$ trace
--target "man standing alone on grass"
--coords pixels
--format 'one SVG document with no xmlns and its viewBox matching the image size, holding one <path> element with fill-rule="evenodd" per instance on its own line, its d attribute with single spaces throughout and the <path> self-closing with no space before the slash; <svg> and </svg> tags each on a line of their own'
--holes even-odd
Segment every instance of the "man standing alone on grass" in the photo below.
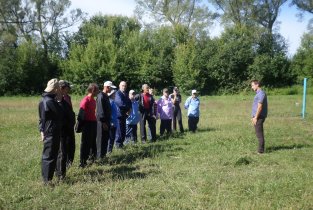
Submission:
<svg viewBox="0 0 313 210">
<path fill-rule="evenodd" d="M 184 106 L 188 111 L 187 115 L 188 117 L 188 125 L 189 131 L 193 132 L 194 133 L 197 129 L 197 125 L 199 121 L 199 116 L 200 112 L 199 107 L 200 109 L 200 101 L 198 97 L 198 94 L 196 90 L 192 90 L 192 96 L 191 96 L 188 98 L 187 99 Z"/>
<path fill-rule="evenodd" d="M 60 92 L 59 84 L 57 79 L 51 79 L 48 83 L 46 88 L 43 93 L 42 98 L 39 104 L 39 128 L 41 135 L 41 140 L 43 141 L 42 166 L 42 175 L 44 184 L 51 184 L 51 181 L 56 168 L 57 161 L 60 144 L 61 133 L 62 121 L 63 117 L 62 108 L 58 104 L 57 100 L 57 96 Z"/>
<path fill-rule="evenodd" d="M 119 126 L 120 130 L 118 137 L 116 140 L 116 146 L 117 148 L 121 148 L 123 147 L 126 134 L 126 119 L 129 114 L 131 110 L 132 105 L 130 100 L 126 91 L 127 87 L 127 83 L 125 81 L 121 81 L 119 85 L 119 89 L 115 94 L 115 103 L 118 107 L 118 113 L 119 117 L 118 118 L 119 122 Z"/>
<path fill-rule="evenodd" d="M 267 103 L 267 98 L 266 94 L 261 88 L 260 82 L 257 80 L 252 80 L 251 83 L 251 87 L 256 93 L 253 103 L 252 108 L 252 115 L 251 113 L 252 119 L 252 124 L 254 125 L 257 138 L 258 138 L 259 144 L 258 149 L 258 153 L 260 154 L 264 153 L 265 143 L 263 125 L 267 116 L 267 112 L 268 108 Z"/>
<path fill-rule="evenodd" d="M 116 88 L 112 83 L 111 81 L 105 81 L 103 91 L 98 94 L 96 102 L 96 106 L 97 130 L 97 159 L 101 160 L 102 159 L 106 156 L 107 152 L 109 137 L 110 128 L 111 112 L 111 107 L 108 94 L 110 93 L 111 89 L 115 89 Z"/>
</svg>

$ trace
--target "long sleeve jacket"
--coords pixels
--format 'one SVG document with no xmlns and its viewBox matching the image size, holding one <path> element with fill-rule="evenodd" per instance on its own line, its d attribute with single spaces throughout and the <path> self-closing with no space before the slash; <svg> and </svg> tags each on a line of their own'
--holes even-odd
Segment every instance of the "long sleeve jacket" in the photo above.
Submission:
<svg viewBox="0 0 313 210">
<path fill-rule="evenodd" d="M 100 92 L 97 97 L 96 102 L 96 117 L 98 121 L 104 122 L 108 124 L 110 123 L 111 115 L 111 107 L 110 103 L 109 98 L 105 93 L 101 92 Z"/>
<path fill-rule="evenodd" d="M 115 103 L 119 108 L 119 112 L 120 116 L 125 117 L 127 112 L 131 109 L 132 106 L 131 101 L 128 96 L 128 94 L 121 92 L 123 91 L 118 90 L 115 95 Z"/>
<path fill-rule="evenodd" d="M 44 133 L 45 136 L 50 136 L 59 133 L 61 130 L 62 123 L 63 117 L 63 113 L 62 109 L 59 105 L 55 99 L 55 94 L 45 93 L 44 93 L 40 102 L 39 103 L 38 112 L 39 110 L 39 131 Z"/>
</svg>

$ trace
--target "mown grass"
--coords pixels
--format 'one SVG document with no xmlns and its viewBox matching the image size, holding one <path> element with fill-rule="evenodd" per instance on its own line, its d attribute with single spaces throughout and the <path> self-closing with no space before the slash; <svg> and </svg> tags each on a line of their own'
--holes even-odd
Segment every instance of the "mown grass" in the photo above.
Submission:
<svg viewBox="0 0 313 210">
<path fill-rule="evenodd" d="M 312 169 L 313 139 L 312 135 L 313 109 L 312 96 L 308 95 L 307 118 L 303 121 L 300 116 L 301 108 L 301 96 L 268 96 L 269 104 L 269 116 L 265 124 L 266 146 L 266 154 L 260 156 L 256 154 L 257 142 L 250 120 L 250 109 L 253 96 L 228 96 L 202 97 L 201 114 L 198 133 L 193 134 L 187 133 L 183 135 L 175 134 L 169 138 L 164 138 L 155 143 L 129 146 L 124 150 L 114 151 L 103 164 L 95 164 L 82 170 L 78 168 L 80 136 L 76 136 L 76 154 L 74 166 L 69 169 L 66 179 L 62 182 L 55 181 L 56 187 L 44 187 L 41 181 L 40 162 L 42 149 L 37 128 L 38 117 L 37 108 L 39 97 L 0 97 L 0 209 L 288 209 L 313 209 L 313 178 Z M 74 107 L 78 107 L 80 97 L 74 97 Z M 186 128 L 186 116 L 183 122 Z"/>
</svg>

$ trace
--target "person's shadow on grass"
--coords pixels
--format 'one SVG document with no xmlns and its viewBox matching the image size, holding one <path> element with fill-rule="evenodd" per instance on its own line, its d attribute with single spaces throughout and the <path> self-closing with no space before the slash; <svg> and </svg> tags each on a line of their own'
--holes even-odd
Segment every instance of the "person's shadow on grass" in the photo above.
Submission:
<svg viewBox="0 0 313 210">
<path fill-rule="evenodd" d="M 291 145 L 281 145 L 271 146 L 267 148 L 266 149 L 266 153 L 270 153 L 281 150 L 291 150 L 295 149 L 308 148 L 313 146 L 306 144 L 293 144 Z"/>
</svg>

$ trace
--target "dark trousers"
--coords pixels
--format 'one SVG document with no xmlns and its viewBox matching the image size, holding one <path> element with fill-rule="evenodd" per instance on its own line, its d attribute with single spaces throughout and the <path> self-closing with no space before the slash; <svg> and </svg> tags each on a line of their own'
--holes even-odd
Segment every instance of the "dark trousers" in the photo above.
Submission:
<svg viewBox="0 0 313 210">
<path fill-rule="evenodd" d="M 128 143 L 132 142 L 136 143 L 137 141 L 137 124 L 130 124 L 126 125 L 126 142 Z"/>
<path fill-rule="evenodd" d="M 188 125 L 189 131 L 194 132 L 197 130 L 197 125 L 199 121 L 199 117 L 188 116 Z"/>
<path fill-rule="evenodd" d="M 152 140 L 152 136 L 150 127 L 148 127 L 148 132 L 147 137 L 148 135 L 148 140 L 151 141 Z M 156 118 L 152 117 L 151 120 L 152 124 L 154 124 L 155 126 L 155 130 L 156 130 Z M 154 132 L 156 133 L 156 131 Z"/>
<path fill-rule="evenodd" d="M 67 156 L 66 160 L 67 159 L 66 163 L 68 166 L 72 164 L 74 160 L 76 146 L 75 148 L 75 137 L 74 128 L 72 128 L 68 130 L 67 143 L 66 150 L 67 148 Z"/>
<path fill-rule="evenodd" d="M 97 158 L 100 159 L 105 157 L 107 152 L 109 137 L 110 137 L 109 132 L 110 134 L 110 123 L 107 122 L 108 130 L 104 130 L 103 126 L 103 122 L 99 121 L 97 121 L 97 141 Z"/>
<path fill-rule="evenodd" d="M 148 125 L 151 133 L 151 141 L 155 141 L 156 139 L 156 122 L 154 117 L 152 117 L 148 111 L 144 111 L 141 115 L 140 127 L 141 139 L 144 143 L 145 142 L 147 138 L 146 127 L 145 129 L 146 123 L 146 121 L 148 121 Z"/>
<path fill-rule="evenodd" d="M 110 153 L 112 152 L 113 148 L 116 135 L 116 127 L 112 126 L 110 128 L 109 139 L 107 152 Z"/>
<path fill-rule="evenodd" d="M 171 123 L 172 125 L 172 119 L 161 119 L 160 128 L 160 135 L 162 136 L 164 133 L 166 129 L 168 135 L 169 134 L 172 132 Z"/>
<path fill-rule="evenodd" d="M 58 155 L 56 167 L 56 175 L 60 178 L 64 178 L 66 174 L 66 170 L 67 156 L 68 155 L 67 150 L 68 152 L 67 145 L 68 145 L 67 142 L 68 138 L 67 131 L 65 128 L 63 131 L 62 129 L 62 134 L 60 139 L 60 143 Z"/>
<path fill-rule="evenodd" d="M 54 172 L 55 172 L 58 155 L 58 153 L 60 145 L 60 132 L 54 132 L 54 134 L 53 135 L 49 135 L 45 137 L 42 156 L 42 173 L 43 181 L 46 182 L 52 180 Z"/>
<path fill-rule="evenodd" d="M 176 121 L 178 121 L 179 128 L 181 133 L 185 132 L 184 131 L 182 121 L 182 115 L 181 108 L 179 107 L 174 107 L 173 110 L 173 130 L 177 131 L 176 130 Z"/>
<path fill-rule="evenodd" d="M 256 125 L 254 125 L 255 129 L 256 135 L 258 139 L 259 144 L 258 145 L 258 152 L 260 153 L 264 153 L 265 142 L 264 135 L 263 123 L 265 122 L 265 118 L 259 118 L 257 121 Z"/>
<path fill-rule="evenodd" d="M 87 165 L 86 164 L 87 161 L 88 159 L 90 155 L 93 160 L 96 156 L 97 152 L 96 143 L 97 123 L 96 121 L 85 121 L 82 130 L 81 140 L 80 155 L 80 162 L 81 166 Z"/>
<path fill-rule="evenodd" d="M 126 132 L 126 116 L 122 116 L 118 118 L 119 122 L 119 126 L 120 130 L 118 137 L 116 140 L 116 146 L 121 147 L 123 146 L 125 140 Z"/>
</svg>

